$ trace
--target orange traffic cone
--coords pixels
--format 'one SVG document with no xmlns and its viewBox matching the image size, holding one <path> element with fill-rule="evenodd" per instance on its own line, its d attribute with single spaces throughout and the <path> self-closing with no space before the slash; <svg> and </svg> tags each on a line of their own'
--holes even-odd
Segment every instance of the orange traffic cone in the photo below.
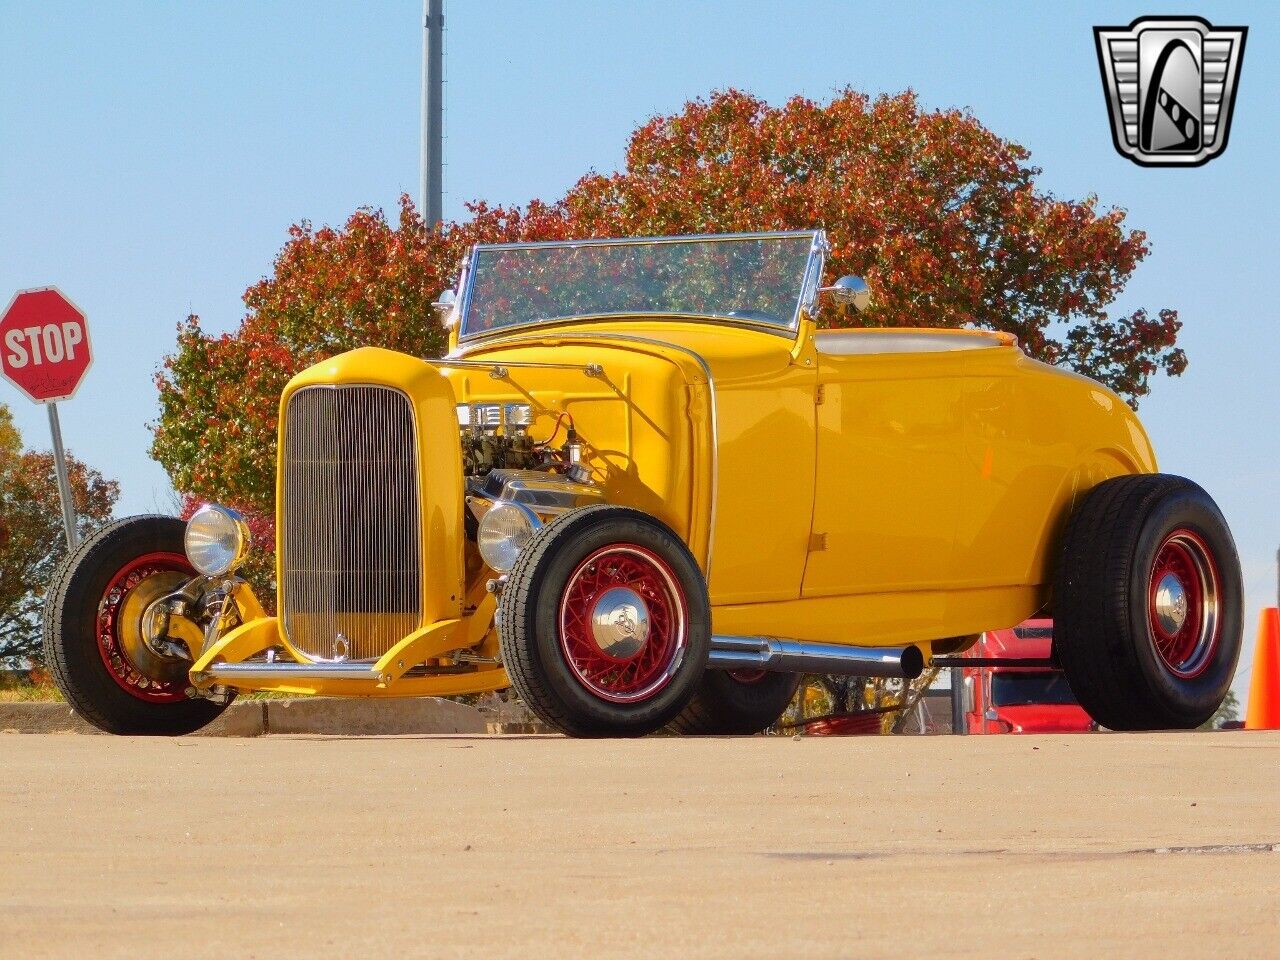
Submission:
<svg viewBox="0 0 1280 960">
<path fill-rule="evenodd" d="M 1245 729 L 1280 729 L 1280 609 L 1273 607 L 1262 610 L 1255 651 L 1245 724 Z"/>
</svg>

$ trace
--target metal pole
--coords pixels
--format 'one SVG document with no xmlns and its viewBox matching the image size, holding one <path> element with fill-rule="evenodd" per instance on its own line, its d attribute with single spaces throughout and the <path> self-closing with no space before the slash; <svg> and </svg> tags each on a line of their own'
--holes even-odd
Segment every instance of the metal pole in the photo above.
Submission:
<svg viewBox="0 0 1280 960">
<path fill-rule="evenodd" d="M 78 544 L 75 510 L 67 470 L 60 426 L 56 403 L 51 402 L 46 404 L 51 430 L 56 473 L 62 510 L 64 529 L 69 551 L 75 549 Z"/>
<path fill-rule="evenodd" d="M 421 105 L 422 113 L 421 150 L 421 207 L 425 222 L 433 228 L 442 221 L 443 167 L 443 34 L 444 25 L 443 0 L 424 0 L 424 24 Z"/>
<path fill-rule="evenodd" d="M 990 674 L 989 669 L 979 668 L 975 677 L 975 687 L 979 687 L 982 692 L 982 705 L 980 725 L 980 734 L 987 735 L 987 715 L 990 705 L 989 678 Z M 985 659 L 986 653 L 986 631 L 980 635 L 979 648 L 979 655 Z"/>
<path fill-rule="evenodd" d="M 964 695 L 964 670 L 960 667 L 954 667 L 950 669 L 951 692 L 951 711 L 953 734 L 960 735 L 967 735 L 967 713 Z"/>
</svg>

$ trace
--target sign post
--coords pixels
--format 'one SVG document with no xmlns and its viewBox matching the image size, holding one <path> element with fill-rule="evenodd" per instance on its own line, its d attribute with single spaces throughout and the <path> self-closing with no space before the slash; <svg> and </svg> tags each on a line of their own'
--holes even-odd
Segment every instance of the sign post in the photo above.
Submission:
<svg viewBox="0 0 1280 960">
<path fill-rule="evenodd" d="M 54 286 L 18 291 L 0 318 L 0 372 L 33 402 L 47 405 L 64 528 L 69 550 L 79 544 L 75 510 L 66 464 L 56 402 L 72 398 L 92 363 L 92 351 L 86 318 L 82 311 Z"/>
<path fill-rule="evenodd" d="M 78 545 L 78 532 L 73 498 L 66 463 L 56 402 L 50 402 L 46 404 L 50 425 L 57 480 L 62 510 L 63 523 L 69 551 L 73 551 Z"/>
</svg>

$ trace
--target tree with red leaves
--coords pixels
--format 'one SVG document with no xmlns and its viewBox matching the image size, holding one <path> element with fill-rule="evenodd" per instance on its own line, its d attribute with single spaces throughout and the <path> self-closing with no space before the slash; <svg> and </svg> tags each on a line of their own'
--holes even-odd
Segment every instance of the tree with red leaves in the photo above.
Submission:
<svg viewBox="0 0 1280 960">
<path fill-rule="evenodd" d="M 1185 354 L 1175 346 L 1180 324 L 1175 310 L 1162 309 L 1155 320 L 1144 310 L 1113 320 L 1106 311 L 1148 251 L 1145 232 L 1125 229 L 1122 210 L 1098 211 L 1096 196 L 1070 202 L 1037 190 L 1028 150 L 993 133 L 966 111 L 923 111 L 911 92 L 874 99 L 848 90 L 824 106 L 799 97 L 778 108 L 735 90 L 690 103 L 677 115 L 653 118 L 632 135 L 623 171 L 610 175 L 588 174 L 572 188 L 562 204 L 577 236 L 646 235 L 824 227 L 833 245 L 826 280 L 850 273 L 867 279 L 876 304 L 867 315 L 822 318 L 836 325 L 982 327 L 1014 333 L 1028 354 L 1050 363 L 1061 363 L 1106 384 L 1136 405 L 1158 369 L 1176 377 L 1186 366 Z M 1057 327 L 1066 328 L 1062 340 L 1049 335 Z"/>
<path fill-rule="evenodd" d="M 7 407 L 0 405 L 0 663 L 26 660 L 40 662 L 40 613 L 45 591 L 57 567 L 67 554 L 53 455 L 45 451 L 24 451 Z M 69 455 L 66 462 L 81 536 L 87 536 L 109 520 L 118 494 L 118 485 Z"/>
<path fill-rule="evenodd" d="M 1175 343 L 1180 325 L 1174 309 L 1112 317 L 1107 309 L 1149 250 L 1143 231 L 1126 229 L 1122 210 L 1099 211 L 1096 197 L 1065 201 L 1038 189 L 1027 149 L 997 136 L 966 111 L 924 111 L 911 92 L 873 99 L 848 89 L 825 105 L 799 97 L 778 108 L 732 89 L 688 103 L 679 114 L 654 117 L 633 133 L 621 172 L 586 175 L 556 203 L 531 202 L 525 210 L 472 204 L 466 221 L 428 229 L 405 196 L 394 226 L 379 210 L 357 210 L 342 229 L 295 225 L 269 276 L 245 292 L 247 314 L 237 332 L 210 337 L 193 316 L 179 327 L 177 349 L 156 379 L 162 405 L 152 450 L 179 490 L 267 515 L 273 511 L 277 398 L 290 377 L 311 364 L 355 346 L 376 345 L 424 356 L 439 356 L 447 341 L 429 305 L 453 280 L 471 243 L 824 227 L 833 244 L 825 282 L 850 272 L 867 278 L 876 301 L 865 315 L 823 312 L 828 325 L 980 327 L 1014 332 L 1030 355 L 1095 377 L 1136 405 L 1158 371 L 1179 376 L 1187 360 Z"/>
</svg>

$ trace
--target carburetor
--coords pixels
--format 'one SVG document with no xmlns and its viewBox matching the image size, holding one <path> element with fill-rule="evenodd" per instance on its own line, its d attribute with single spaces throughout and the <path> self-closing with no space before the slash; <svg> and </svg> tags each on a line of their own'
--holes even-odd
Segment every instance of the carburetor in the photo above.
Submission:
<svg viewBox="0 0 1280 960">
<path fill-rule="evenodd" d="M 542 458 L 527 430 L 533 421 L 532 408 L 526 404 L 474 403 L 457 405 L 457 410 L 461 439 L 464 476 L 481 476 L 495 469 L 533 469 L 540 465 Z"/>
</svg>

